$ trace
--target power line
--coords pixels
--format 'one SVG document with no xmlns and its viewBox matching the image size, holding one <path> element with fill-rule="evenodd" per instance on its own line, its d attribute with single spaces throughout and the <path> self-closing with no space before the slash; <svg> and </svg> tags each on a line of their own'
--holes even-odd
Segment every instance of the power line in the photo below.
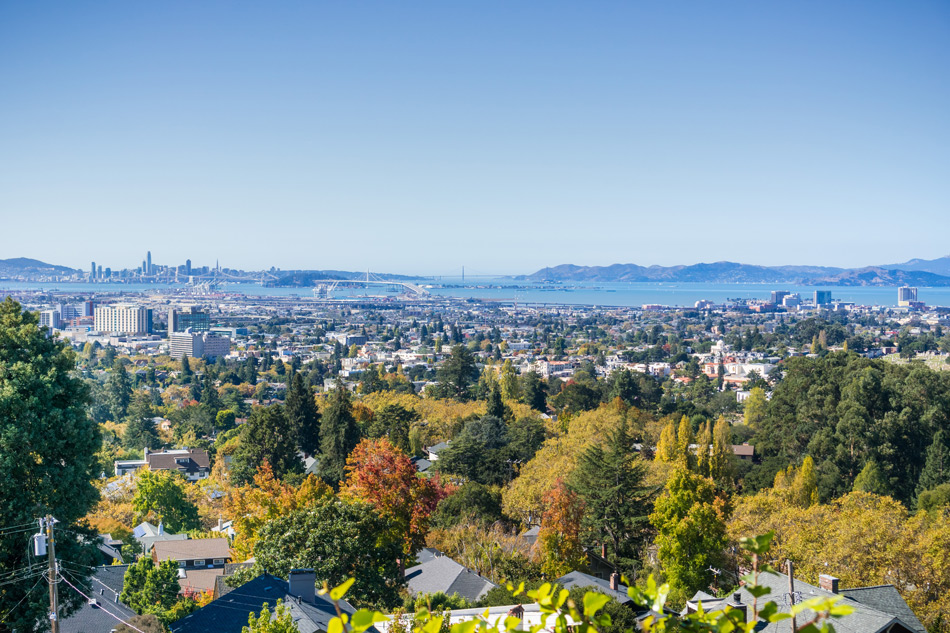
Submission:
<svg viewBox="0 0 950 633">
<path fill-rule="evenodd" d="M 34 584 L 26 593 L 20 601 L 6 612 L 0 620 L 3 622 L 7 621 L 8 616 L 12 614 L 14 610 L 18 608 L 36 588 L 44 578 L 40 577 Z"/>
<path fill-rule="evenodd" d="M 97 601 L 97 603 L 102 611 L 113 618 L 131 628 L 139 633 L 145 633 L 145 632 L 118 616 L 105 609 L 103 605 Z M 61 574 L 58 576 L 69 586 L 83 597 L 90 602 L 94 600 L 81 591 L 66 578 Z"/>
</svg>

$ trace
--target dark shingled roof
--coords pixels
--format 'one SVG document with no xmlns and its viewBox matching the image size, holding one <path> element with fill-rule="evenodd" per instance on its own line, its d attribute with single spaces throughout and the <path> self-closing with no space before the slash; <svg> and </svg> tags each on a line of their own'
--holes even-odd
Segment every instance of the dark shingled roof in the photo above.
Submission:
<svg viewBox="0 0 950 633">
<path fill-rule="evenodd" d="M 98 633 L 111 631 L 119 625 L 119 621 L 108 614 L 110 613 L 124 620 L 134 617 L 135 613 L 118 601 L 124 582 L 124 575 L 129 565 L 98 566 L 87 583 L 80 583 L 68 575 L 66 577 L 84 593 L 98 602 L 98 606 L 93 606 L 87 603 L 69 617 L 60 621 L 60 633 Z M 73 591 L 67 586 L 66 590 Z"/>
<path fill-rule="evenodd" d="M 405 577 L 410 593 L 414 595 L 442 592 L 448 595 L 456 594 L 471 601 L 477 600 L 497 585 L 461 565 L 447 556 L 439 555 L 428 559 L 413 567 L 406 570 Z"/>
<path fill-rule="evenodd" d="M 259 613 L 266 602 L 272 612 L 278 600 L 282 600 L 289 608 L 300 633 L 316 633 L 326 631 L 330 620 L 336 615 L 333 603 L 318 594 L 313 602 L 299 601 L 288 593 L 288 581 L 265 573 L 239 587 L 170 625 L 171 633 L 240 633 L 243 627 L 247 625 L 249 613 Z M 341 611 L 352 615 L 356 610 L 345 601 L 340 601 Z"/>
<path fill-rule="evenodd" d="M 912 622 L 905 618 L 906 614 L 911 613 L 909 608 L 896 591 L 886 600 L 881 600 L 872 605 L 873 597 L 883 596 L 885 592 L 868 592 L 864 594 L 865 602 L 847 595 L 853 593 L 857 596 L 864 591 L 860 589 L 851 589 L 838 592 L 845 597 L 842 602 L 854 608 L 854 612 L 833 622 L 835 630 L 841 633 L 923 633 L 923 627 L 917 628 L 921 624 L 916 619 Z M 788 592 L 788 578 L 785 574 L 771 573 L 762 573 L 759 577 L 759 584 L 770 588 L 772 593 L 760 600 L 760 604 L 771 599 L 777 603 L 780 612 L 787 612 L 788 608 L 781 597 Z M 795 583 L 796 592 L 800 592 L 802 601 L 817 597 L 832 597 L 834 593 L 806 583 L 796 578 Z M 773 623 L 761 623 L 755 630 L 766 633 L 785 633 L 788 629 L 787 621 Z M 694 604 L 701 599 L 704 608 L 707 612 L 715 610 L 730 599 L 705 600 L 698 594 L 688 602 Z M 743 603 L 752 604 L 752 597 L 743 586 L 738 592 Z M 899 608 L 892 608 L 886 603 L 896 598 L 904 605 Z M 807 619 L 813 616 L 812 612 L 807 610 L 801 616 Z"/>
<path fill-rule="evenodd" d="M 912 611 L 893 585 L 876 586 L 841 590 L 840 593 L 857 602 L 875 609 L 898 617 L 902 622 L 917 633 L 926 633 L 926 629 Z"/>
<path fill-rule="evenodd" d="M 609 581 L 578 571 L 573 571 L 553 581 L 567 589 L 578 587 L 582 587 L 595 589 L 609 596 L 622 604 L 627 603 L 632 601 L 627 594 L 627 586 L 623 585 L 618 585 L 618 591 L 611 590 Z"/>
</svg>

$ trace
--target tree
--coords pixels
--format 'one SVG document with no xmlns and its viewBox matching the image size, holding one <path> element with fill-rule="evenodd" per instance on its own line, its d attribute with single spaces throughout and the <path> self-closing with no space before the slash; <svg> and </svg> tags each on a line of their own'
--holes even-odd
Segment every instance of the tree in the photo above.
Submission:
<svg viewBox="0 0 950 633">
<path fill-rule="evenodd" d="M 318 474 L 328 484 L 335 487 L 343 480 L 345 473 L 346 459 L 359 442 L 360 434 L 353 412 L 348 390 L 341 382 L 331 394 L 329 403 L 322 417 L 320 432 L 321 453 Z"/>
<path fill-rule="evenodd" d="M 106 386 L 106 397 L 108 404 L 111 417 L 113 421 L 120 421 L 126 416 L 128 407 L 130 403 L 132 395 L 132 389 L 130 379 L 124 365 L 119 362 L 114 365 Z"/>
<path fill-rule="evenodd" d="M 487 415 L 480 418 L 467 421 L 461 432 L 447 449 L 442 452 L 437 463 L 437 471 L 448 473 L 487 485 L 502 485 L 513 479 L 513 469 L 506 451 L 509 441 L 506 424 L 497 417 Z"/>
<path fill-rule="evenodd" d="M 677 459 L 677 453 L 676 428 L 674 423 L 671 419 L 662 431 L 656 449 L 655 460 L 666 463 L 674 463 Z"/>
<path fill-rule="evenodd" d="M 887 495 L 889 488 L 877 463 L 872 458 L 866 462 L 864 467 L 855 480 L 853 490 L 860 491 L 880 495 Z"/>
<path fill-rule="evenodd" d="M 133 395 L 131 404 L 128 409 L 128 422 L 122 438 L 122 443 L 125 448 L 131 450 L 141 450 L 145 448 L 154 449 L 160 444 L 154 422 L 155 412 L 149 394 L 144 391 L 139 391 Z"/>
<path fill-rule="evenodd" d="M 99 427 L 87 416 L 88 390 L 82 380 L 75 375 L 75 355 L 66 343 L 40 329 L 37 315 L 23 311 L 20 304 L 7 297 L 0 305 L 0 509 L 0 569 L 11 571 L 25 569 L 36 560 L 27 555 L 28 534 L 11 528 L 25 525 L 37 527 L 36 517 L 49 513 L 57 518 L 56 535 L 56 556 L 84 565 L 94 565 L 97 557 L 94 534 L 78 524 L 99 500 L 99 493 L 91 483 L 100 472 L 95 455 L 100 443 Z M 0 613 L 5 627 L 23 632 L 38 631 L 47 620 L 48 598 L 40 591 L 30 591 L 34 581 L 7 584 L 0 591 Z M 61 583 L 58 596 L 64 613 L 69 613 L 83 601 Z M 79 573 L 80 580 L 85 580 L 89 573 Z"/>
<path fill-rule="evenodd" d="M 510 409 L 504 403 L 502 399 L 501 389 L 496 380 L 490 387 L 486 404 L 486 415 L 495 417 L 502 420 L 507 419 L 510 415 Z"/>
<path fill-rule="evenodd" d="M 312 388 L 304 382 L 301 373 L 294 373 L 285 399 L 285 413 L 294 432 L 298 449 L 309 455 L 315 455 L 320 447 L 320 414 L 317 409 Z"/>
<path fill-rule="evenodd" d="M 507 400 L 516 401 L 521 398 L 521 385 L 518 376 L 510 359 L 506 359 L 503 364 L 499 381 L 501 388 L 503 397 Z"/>
<path fill-rule="evenodd" d="M 203 378 L 200 402 L 214 413 L 216 414 L 221 407 L 221 401 L 216 387 L 210 373 L 206 371 Z"/>
<path fill-rule="evenodd" d="M 363 439 L 346 460 L 346 479 L 340 491 L 343 497 L 359 500 L 372 506 L 383 516 L 389 519 L 393 530 L 392 539 L 403 539 L 403 552 L 409 557 L 424 546 L 430 518 L 438 503 L 450 493 L 437 479 L 422 478 L 410 458 L 385 439 Z"/>
<path fill-rule="evenodd" d="M 392 528 L 388 520 L 379 515 L 377 510 L 368 504 L 347 502 L 337 499 L 329 499 L 270 521 L 261 530 L 254 550 L 259 567 L 279 576 L 286 576 L 293 568 L 313 568 L 318 577 L 335 587 L 351 577 L 356 579 L 348 595 L 356 602 L 390 608 L 400 603 L 399 589 L 403 581 L 397 561 L 403 556 L 402 541 L 390 539 Z"/>
<path fill-rule="evenodd" d="M 144 468 L 137 478 L 133 507 L 138 514 L 144 517 L 154 516 L 157 521 L 161 521 L 172 533 L 200 529 L 198 509 L 187 497 L 184 480 L 177 472 L 167 471 L 151 471 Z"/>
<path fill-rule="evenodd" d="M 530 371 L 523 375 L 521 388 L 522 398 L 523 402 L 535 410 L 543 413 L 547 413 L 547 400 L 545 386 L 539 375 L 535 371 Z"/>
<path fill-rule="evenodd" d="M 692 473 L 678 466 L 667 481 L 664 492 L 657 500 L 650 521 L 657 530 L 656 542 L 658 558 L 670 585 L 671 600 L 681 602 L 697 591 L 709 589 L 713 579 L 710 567 L 723 568 L 724 550 L 727 543 L 723 504 L 716 496 L 715 486 L 711 480 Z"/>
<path fill-rule="evenodd" d="M 369 429 L 368 435 L 373 438 L 386 437 L 397 448 L 407 454 L 412 454 L 410 438 L 411 424 L 419 419 L 418 413 L 399 404 L 386 404 L 376 411 Z"/>
<path fill-rule="evenodd" d="M 559 481 L 546 498 L 546 504 L 538 537 L 543 573 L 550 578 L 556 578 L 572 571 L 586 567 L 586 555 L 580 539 L 581 524 L 584 513 L 583 502 L 563 481 Z"/>
<path fill-rule="evenodd" d="M 756 386 L 751 389 L 749 396 L 744 403 L 744 421 L 750 428 L 757 429 L 765 417 L 767 410 L 768 402 L 763 388 Z"/>
<path fill-rule="evenodd" d="M 438 380 L 445 393 L 454 398 L 464 402 L 470 399 L 470 390 L 471 384 L 478 379 L 478 371 L 474 357 L 469 349 L 462 345 L 457 345 L 452 348 L 450 356 L 446 359 L 438 372 Z"/>
<path fill-rule="evenodd" d="M 128 567 L 125 574 L 120 599 L 138 614 L 152 613 L 160 617 L 178 602 L 180 587 L 178 576 L 178 563 L 174 560 L 162 561 L 157 567 L 150 557 L 143 557 Z"/>
<path fill-rule="evenodd" d="M 732 448 L 731 429 L 729 423 L 721 415 L 715 425 L 713 432 L 713 441 L 709 464 L 709 475 L 719 486 L 731 486 L 735 475 L 735 456 Z"/>
<path fill-rule="evenodd" d="M 702 426 L 701 431 L 697 439 L 697 473 L 705 477 L 710 477 L 711 458 L 711 454 L 713 447 L 713 435 L 710 423 L 707 420 Z"/>
<path fill-rule="evenodd" d="M 449 528 L 460 523 L 484 525 L 489 525 L 503 518 L 501 503 L 501 493 L 497 487 L 486 486 L 477 482 L 469 481 L 440 501 L 430 519 L 431 526 L 435 528 Z"/>
<path fill-rule="evenodd" d="M 676 454 L 677 458 L 684 467 L 688 469 L 695 469 L 695 455 L 692 450 L 691 446 L 694 442 L 694 436 L 691 423 L 687 415 L 682 415 L 677 432 Z"/>
<path fill-rule="evenodd" d="M 283 604 L 282 600 L 278 599 L 272 615 L 269 604 L 265 602 L 259 616 L 251 612 L 248 617 L 248 625 L 242 628 L 242 633 L 299 633 L 299 629 L 289 607 Z"/>
<path fill-rule="evenodd" d="M 231 481 L 236 484 L 242 484 L 251 481 L 259 465 L 268 462 L 276 477 L 281 478 L 290 473 L 302 473 L 302 465 L 298 456 L 296 437 L 282 406 L 277 403 L 266 407 L 260 407 L 253 410 L 247 423 L 243 426 L 240 437 L 240 444 L 233 457 L 231 472 Z"/>
<path fill-rule="evenodd" d="M 268 522 L 278 517 L 326 500 L 333 496 L 333 491 L 314 475 L 308 475 L 299 486 L 289 484 L 276 478 L 268 462 L 264 462 L 257 470 L 251 483 L 235 487 L 226 498 L 225 507 L 228 515 L 234 517 L 235 536 L 231 547 L 239 560 L 245 560 L 252 557 L 260 529 Z"/>
<path fill-rule="evenodd" d="M 932 443 L 927 450 L 924 466 L 917 487 L 918 493 L 935 488 L 941 484 L 950 483 L 950 433 L 941 429 L 934 434 Z"/>
<path fill-rule="evenodd" d="M 645 542 L 649 525 L 648 517 L 654 492 L 652 487 L 645 485 L 646 469 L 645 463 L 637 455 L 625 422 L 609 435 L 603 446 L 596 444 L 588 448 L 582 455 L 570 481 L 572 489 L 576 491 L 585 508 L 583 524 L 587 544 L 599 543 L 608 545 L 608 560 L 619 570 L 632 575 L 642 547 Z"/>
</svg>

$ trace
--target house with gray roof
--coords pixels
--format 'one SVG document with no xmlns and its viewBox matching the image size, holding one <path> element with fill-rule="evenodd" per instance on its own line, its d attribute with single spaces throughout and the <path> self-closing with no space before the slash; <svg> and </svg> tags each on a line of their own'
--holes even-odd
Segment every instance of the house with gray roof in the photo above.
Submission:
<svg viewBox="0 0 950 633">
<path fill-rule="evenodd" d="M 613 574 L 610 580 L 606 580 L 578 571 L 573 571 L 553 581 L 567 589 L 571 589 L 576 587 L 589 588 L 609 596 L 621 604 L 632 602 L 627 593 L 627 586 L 620 584 L 618 574 Z"/>
<path fill-rule="evenodd" d="M 419 564 L 406 570 L 405 578 L 408 589 L 412 595 L 429 594 L 440 592 L 450 595 L 456 594 L 470 601 L 476 601 L 497 585 L 436 550 L 420 552 Z"/>
<path fill-rule="evenodd" d="M 136 614 L 119 600 L 124 584 L 124 576 L 129 565 L 109 565 L 97 567 L 86 583 L 71 581 L 93 600 L 84 603 L 79 610 L 69 616 L 60 620 L 60 633 L 95 633 L 112 631 L 119 622 L 115 619 L 128 620 Z"/>
<path fill-rule="evenodd" d="M 170 633 L 240 633 L 243 627 L 247 625 L 249 613 L 261 613 L 264 603 L 273 612 L 279 599 L 289 607 L 293 620 L 301 633 L 325 633 L 332 618 L 336 616 L 334 604 L 326 597 L 316 594 L 316 575 L 312 569 L 291 570 L 288 581 L 266 573 L 230 591 L 201 608 L 170 625 Z M 356 611 L 348 602 L 340 601 L 341 611 L 351 616 Z"/>
<path fill-rule="evenodd" d="M 853 613 L 833 621 L 834 629 L 840 633 L 926 633 L 926 629 L 892 585 L 839 590 L 837 578 L 827 575 L 821 575 L 817 588 L 796 578 L 793 600 L 788 599 L 789 580 L 787 575 L 779 573 L 764 573 L 759 575 L 759 584 L 771 588 L 770 594 L 759 600 L 760 604 L 770 600 L 777 604 L 779 612 L 788 612 L 790 606 L 817 597 L 845 596 L 840 603 L 852 606 Z M 742 586 L 731 598 L 717 598 L 700 591 L 689 600 L 683 613 L 696 612 L 699 602 L 707 612 L 724 608 L 727 604 L 735 608 L 743 608 L 749 615 L 753 596 Z M 760 633 L 784 633 L 788 631 L 788 621 L 773 623 L 763 623 L 755 630 Z M 802 622 L 815 615 L 806 609 L 799 617 Z"/>
</svg>

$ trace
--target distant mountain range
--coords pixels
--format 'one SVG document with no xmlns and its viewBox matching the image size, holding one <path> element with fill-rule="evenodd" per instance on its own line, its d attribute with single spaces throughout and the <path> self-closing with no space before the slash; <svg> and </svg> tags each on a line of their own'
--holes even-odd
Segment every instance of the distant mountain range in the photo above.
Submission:
<svg viewBox="0 0 950 633">
<path fill-rule="evenodd" d="M 517 279 L 538 281 L 651 282 L 746 283 L 784 283 L 802 285 L 853 286 L 950 286 L 950 256 L 932 260 L 916 259 L 900 264 L 849 269 L 812 266 L 763 266 L 726 262 L 704 263 L 692 265 L 645 267 L 633 264 L 616 264 L 609 266 L 580 266 L 568 264 L 542 269 L 530 275 L 521 276 Z"/>
<path fill-rule="evenodd" d="M 9 259 L 0 259 L 0 274 L 22 274 L 29 273 L 66 275 L 74 273 L 75 269 L 63 266 L 49 264 L 38 260 L 27 258 L 13 258 Z"/>
</svg>

